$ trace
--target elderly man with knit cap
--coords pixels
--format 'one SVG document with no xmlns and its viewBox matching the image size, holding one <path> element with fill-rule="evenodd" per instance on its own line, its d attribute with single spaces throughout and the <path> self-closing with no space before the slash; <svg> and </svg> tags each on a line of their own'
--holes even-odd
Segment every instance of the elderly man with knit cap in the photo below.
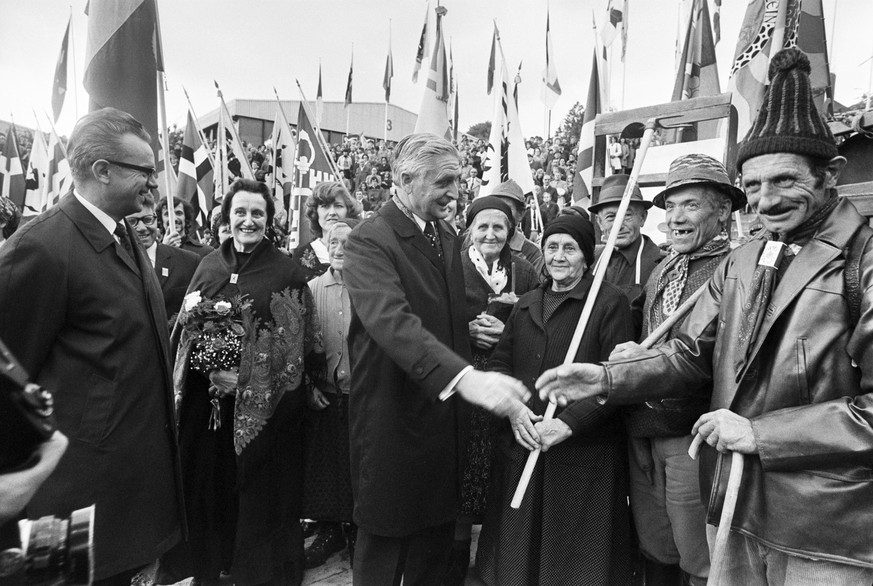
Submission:
<svg viewBox="0 0 873 586">
<path fill-rule="evenodd" d="M 768 71 L 771 82 L 760 112 L 739 149 L 737 163 L 748 200 L 765 227 L 762 235 L 732 252 L 718 268 L 704 293 L 673 339 L 648 351 L 626 346 L 622 358 L 599 365 L 575 364 L 546 371 L 537 383 L 542 395 L 562 403 L 597 396 L 614 405 L 685 395 L 694 397 L 707 382 L 713 382 L 709 411 L 696 421 L 691 432 L 700 434 L 707 444 L 701 454 L 701 497 L 708 505 L 707 522 L 718 523 L 723 481 L 728 476 L 728 450 L 745 454 L 745 465 L 725 554 L 725 568 L 721 584 L 794 584 L 865 585 L 873 583 L 873 262 L 867 222 L 848 201 L 837 196 L 834 185 L 846 160 L 839 156 L 832 135 L 816 110 L 810 86 L 808 58 L 798 50 L 788 48 L 775 56 Z"/>
<path fill-rule="evenodd" d="M 647 586 L 705 585 L 709 572 L 709 557 L 705 529 L 706 512 L 700 500 L 697 463 L 686 455 L 693 438 L 689 433 L 695 421 L 708 410 L 713 385 L 706 381 L 695 396 L 650 401 L 628 408 L 625 413 L 630 449 L 631 502 L 641 550 L 645 557 L 645 581 Z M 745 194 L 733 185 L 724 166 L 717 160 L 703 154 L 688 154 L 675 159 L 670 166 L 664 190 L 653 199 L 654 205 L 664 210 L 672 244 L 669 256 L 652 271 L 640 300 L 644 302 L 641 339 L 647 337 L 696 291 L 707 283 L 721 262 L 730 251 L 729 230 L 730 213 L 746 205 Z M 666 338 L 672 338 L 681 324 L 681 319 Z M 683 582 L 683 571 L 689 582 Z"/>
</svg>

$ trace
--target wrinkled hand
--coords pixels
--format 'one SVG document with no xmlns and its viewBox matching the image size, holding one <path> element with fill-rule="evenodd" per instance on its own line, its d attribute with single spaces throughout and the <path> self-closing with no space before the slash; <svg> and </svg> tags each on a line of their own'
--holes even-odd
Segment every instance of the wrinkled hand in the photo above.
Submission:
<svg viewBox="0 0 873 586">
<path fill-rule="evenodd" d="M 500 320 L 493 316 L 486 314 L 480 314 L 477 318 L 469 322 L 469 333 L 474 345 L 480 349 L 489 350 L 499 341 L 504 329 L 504 324 Z"/>
<path fill-rule="evenodd" d="M 732 451 L 747 454 L 754 454 L 758 452 L 758 448 L 752 428 L 751 421 L 727 409 L 720 409 L 702 415 L 693 426 L 692 434 L 699 434 L 709 445 L 714 447 L 720 452 Z"/>
<path fill-rule="evenodd" d="M 307 404 L 309 408 L 318 411 L 325 409 L 330 403 L 325 394 L 316 387 L 313 384 L 307 394 Z"/>
<path fill-rule="evenodd" d="M 163 244 L 175 247 L 181 247 L 182 242 L 181 237 L 179 232 L 175 232 L 171 233 L 168 230 L 164 235 L 162 242 Z"/>
<path fill-rule="evenodd" d="M 513 433 L 518 444 L 530 451 L 540 448 L 540 437 L 535 426 L 536 423 L 542 420 L 542 416 L 534 414 L 527 406 L 522 404 L 509 418 Z"/>
<path fill-rule="evenodd" d="M 645 348 L 633 341 L 619 344 L 613 349 L 608 359 L 611 361 L 618 360 L 631 359 L 645 352 Z"/>
<path fill-rule="evenodd" d="M 517 411 L 520 404 L 525 403 L 530 397 L 530 393 L 523 383 L 509 376 L 500 373 L 469 370 L 458 382 L 455 388 L 462 398 L 491 412 L 500 417 L 508 417 Z"/>
<path fill-rule="evenodd" d="M 569 403 L 604 394 L 606 390 L 606 377 L 604 367 L 594 364 L 573 363 L 568 365 L 562 364 L 543 373 L 536 381 L 536 386 L 542 399 L 555 402 L 560 406 L 565 406 Z"/>
<path fill-rule="evenodd" d="M 212 397 L 220 398 L 229 395 L 235 395 L 237 390 L 238 380 L 238 374 L 232 371 L 214 370 L 209 373 L 209 378 L 211 383 L 209 388 L 209 392 Z"/>
<path fill-rule="evenodd" d="M 551 447 L 560 443 L 568 438 L 572 435 L 572 431 L 568 425 L 559 419 L 550 419 L 536 424 L 535 426 L 541 440 L 542 451 L 545 452 Z"/>
</svg>

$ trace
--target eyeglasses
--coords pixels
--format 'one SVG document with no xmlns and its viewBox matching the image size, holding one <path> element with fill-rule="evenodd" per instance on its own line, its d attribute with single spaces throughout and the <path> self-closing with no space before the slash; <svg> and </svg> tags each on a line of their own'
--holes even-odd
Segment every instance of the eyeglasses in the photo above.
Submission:
<svg viewBox="0 0 873 586">
<path fill-rule="evenodd" d="M 145 225 L 148 226 L 154 225 L 156 221 L 156 215 L 152 214 L 153 215 L 139 216 L 141 217 L 133 216 L 129 216 L 126 218 L 129 223 L 134 229 L 140 221 Z"/>
<path fill-rule="evenodd" d="M 147 178 L 157 179 L 158 175 L 157 170 L 152 167 L 146 167 L 123 162 L 115 161 L 113 160 L 103 159 L 107 162 L 116 166 L 145 173 Z"/>
</svg>

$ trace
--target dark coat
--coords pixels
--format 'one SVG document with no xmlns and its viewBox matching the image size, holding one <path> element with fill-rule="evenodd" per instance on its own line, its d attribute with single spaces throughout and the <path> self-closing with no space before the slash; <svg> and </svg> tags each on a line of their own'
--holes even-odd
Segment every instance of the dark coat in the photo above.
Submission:
<svg viewBox="0 0 873 586">
<path fill-rule="evenodd" d="M 203 258 L 213 252 L 214 248 L 206 244 L 194 241 L 194 240 L 190 238 L 183 242 L 180 248 L 184 250 L 192 252 Z"/>
<path fill-rule="evenodd" d="M 178 313 L 189 284 L 200 261 L 201 257 L 194 253 L 186 250 L 158 243 L 156 251 L 155 265 L 154 269 L 160 285 L 164 300 L 166 315 L 171 318 Z"/>
<path fill-rule="evenodd" d="M 399 537 L 454 520 L 460 493 L 461 447 L 467 445 L 459 424 L 466 404 L 457 395 L 442 403 L 437 396 L 469 362 L 471 357 L 465 310 L 465 288 L 458 244 L 445 222 L 438 224 L 445 258 L 443 262 L 413 220 L 406 217 L 393 201 L 387 202 L 374 217 L 357 226 L 348 238 L 344 276 L 353 308 L 349 337 L 351 365 L 350 418 L 352 483 L 355 500 L 354 522 L 369 532 L 388 537 Z"/>
<path fill-rule="evenodd" d="M 183 506 L 175 431 L 167 319 L 158 282 L 151 269 L 149 260 L 129 226 L 128 231 L 138 262 L 137 266 L 100 222 L 70 193 L 59 204 L 19 229 L 0 251 L 0 335 L 36 382 L 55 392 L 55 412 L 60 430 L 69 437 L 70 445 L 56 470 L 31 501 L 27 513 L 32 518 L 50 514 L 67 516 L 73 510 L 96 503 L 95 550 L 97 580 L 152 562 L 179 540 L 183 529 Z"/>
</svg>

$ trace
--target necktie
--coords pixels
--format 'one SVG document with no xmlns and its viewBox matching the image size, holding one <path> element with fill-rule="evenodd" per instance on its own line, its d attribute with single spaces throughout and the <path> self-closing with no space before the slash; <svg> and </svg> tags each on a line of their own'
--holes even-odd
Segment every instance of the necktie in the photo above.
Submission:
<svg viewBox="0 0 873 586">
<path fill-rule="evenodd" d="M 425 236 L 436 251 L 439 257 L 442 258 L 442 253 L 440 243 L 434 227 L 433 222 L 425 222 L 424 234 Z"/>
<path fill-rule="evenodd" d="M 118 237 L 120 245 L 128 255 L 130 259 L 135 262 L 135 258 L 131 243 L 126 229 L 121 223 L 117 223 L 114 231 L 115 237 Z"/>
</svg>

